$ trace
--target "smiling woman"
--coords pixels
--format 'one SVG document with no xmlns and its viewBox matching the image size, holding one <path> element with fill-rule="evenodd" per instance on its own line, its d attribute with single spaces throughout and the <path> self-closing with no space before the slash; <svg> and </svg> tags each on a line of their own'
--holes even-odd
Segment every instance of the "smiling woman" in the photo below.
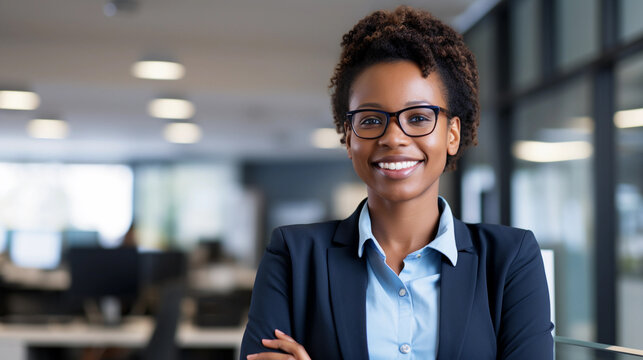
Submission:
<svg viewBox="0 0 643 360">
<path fill-rule="evenodd" d="M 479 113 L 476 62 L 457 33 L 425 11 L 401 7 L 392 12 L 379 11 L 367 16 L 342 38 L 343 53 L 331 82 L 333 111 L 336 128 L 357 174 L 367 186 L 368 197 L 347 220 L 276 228 L 258 270 L 242 350 L 242 358 L 253 359 L 531 359 L 553 359 L 548 289 L 538 244 L 530 231 L 485 224 L 466 224 L 453 217 L 447 201 L 438 195 L 439 183 L 444 170 L 452 169 L 465 147 L 475 144 Z"/>
<path fill-rule="evenodd" d="M 437 199 L 439 179 L 445 167 L 447 155 L 455 155 L 459 149 L 460 131 L 460 122 L 458 117 L 448 119 L 446 115 L 439 115 L 439 109 L 444 109 L 447 102 L 442 93 L 442 81 L 437 73 L 433 73 L 425 78 L 417 65 L 410 61 L 399 60 L 391 62 L 378 63 L 367 68 L 354 80 L 349 104 L 351 109 L 365 110 L 371 107 L 382 109 L 403 110 L 396 113 L 396 122 L 386 122 L 377 136 L 369 139 L 360 137 L 362 130 L 356 121 L 366 122 L 356 113 L 350 123 L 353 130 L 346 133 L 346 144 L 349 158 L 353 160 L 355 171 L 366 184 L 369 190 L 369 206 L 380 200 L 387 199 L 394 202 L 424 196 L 421 202 L 428 200 L 427 196 Z M 425 108 L 416 106 L 408 107 L 413 104 L 422 104 L 433 107 Z M 419 121 L 423 121 L 424 125 L 409 125 Z"/>
</svg>

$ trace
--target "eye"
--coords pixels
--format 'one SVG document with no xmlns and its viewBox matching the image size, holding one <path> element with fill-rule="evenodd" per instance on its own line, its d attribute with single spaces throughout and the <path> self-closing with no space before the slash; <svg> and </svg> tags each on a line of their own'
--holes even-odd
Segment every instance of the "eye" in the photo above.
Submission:
<svg viewBox="0 0 643 360">
<path fill-rule="evenodd" d="M 376 127 L 383 125 L 384 121 L 380 118 L 376 116 L 372 115 L 366 115 L 364 116 L 359 118 L 358 121 L 358 125 L 363 128 Z"/>
<path fill-rule="evenodd" d="M 366 118 L 365 118 L 360 121 L 360 125 L 371 125 L 380 124 L 382 123 L 380 119 L 375 117 L 368 117 Z"/>
<path fill-rule="evenodd" d="M 410 125 L 419 126 L 425 126 L 433 121 L 433 118 L 423 114 L 415 114 L 408 117 L 407 121 Z"/>
<path fill-rule="evenodd" d="M 410 117 L 408 121 L 411 123 L 415 123 L 419 122 L 430 121 L 426 116 L 422 115 L 414 115 Z"/>
</svg>

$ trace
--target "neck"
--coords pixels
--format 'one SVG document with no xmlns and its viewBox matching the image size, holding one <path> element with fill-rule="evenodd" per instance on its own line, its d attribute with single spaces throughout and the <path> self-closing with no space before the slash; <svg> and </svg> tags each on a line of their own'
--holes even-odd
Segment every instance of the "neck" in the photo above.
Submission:
<svg viewBox="0 0 643 360">
<path fill-rule="evenodd" d="M 392 256 L 396 257 L 405 256 L 412 252 L 422 248 L 435 238 L 438 227 L 440 215 L 438 205 L 438 196 L 437 191 L 430 191 L 415 199 L 407 201 L 395 202 L 388 201 L 377 196 L 369 197 L 368 201 L 369 211 L 371 218 L 373 234 L 386 253 L 387 257 Z"/>
</svg>

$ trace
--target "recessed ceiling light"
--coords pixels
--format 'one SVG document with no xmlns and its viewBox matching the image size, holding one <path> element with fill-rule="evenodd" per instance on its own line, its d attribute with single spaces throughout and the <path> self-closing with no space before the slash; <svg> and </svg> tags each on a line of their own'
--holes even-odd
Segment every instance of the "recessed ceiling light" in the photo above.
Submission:
<svg viewBox="0 0 643 360">
<path fill-rule="evenodd" d="M 131 71 L 132 75 L 138 78 L 144 79 L 165 80 L 176 80 L 182 78 L 185 73 L 185 69 L 183 65 L 177 62 L 165 61 L 140 61 L 133 64 Z"/>
<path fill-rule="evenodd" d="M 513 147 L 513 154 L 517 159 L 533 162 L 539 162 L 543 163 L 586 159 L 592 156 L 593 151 L 593 147 L 591 143 L 586 141 L 550 142 L 528 141 L 517 141 Z"/>
<path fill-rule="evenodd" d="M 311 141 L 313 145 L 318 148 L 330 149 L 335 148 L 341 148 L 340 137 L 334 128 L 321 128 L 314 131 L 311 137 Z"/>
<path fill-rule="evenodd" d="M 68 123 L 62 120 L 52 119 L 34 119 L 28 122 L 27 131 L 30 136 L 35 138 L 46 139 L 62 139 L 67 137 L 69 130 Z"/>
<path fill-rule="evenodd" d="M 614 122 L 617 128 L 624 128 L 643 127 L 643 108 L 637 108 L 639 109 L 624 110 L 616 112 L 614 116 Z"/>
<path fill-rule="evenodd" d="M 40 98 L 36 93 L 28 91 L 0 90 L 0 109 L 17 110 L 34 110 L 39 106 L 40 102 Z"/>
<path fill-rule="evenodd" d="M 199 126 L 193 123 L 189 122 L 171 122 L 166 125 L 164 131 L 164 135 L 165 139 L 169 142 L 181 144 L 189 144 L 198 142 L 201 138 L 202 134 Z"/>
<path fill-rule="evenodd" d="M 151 100 L 148 106 L 148 112 L 150 116 L 159 118 L 174 119 L 186 119 L 190 118 L 194 115 L 195 111 L 194 105 L 189 101 L 182 99 L 162 98 Z"/>
</svg>

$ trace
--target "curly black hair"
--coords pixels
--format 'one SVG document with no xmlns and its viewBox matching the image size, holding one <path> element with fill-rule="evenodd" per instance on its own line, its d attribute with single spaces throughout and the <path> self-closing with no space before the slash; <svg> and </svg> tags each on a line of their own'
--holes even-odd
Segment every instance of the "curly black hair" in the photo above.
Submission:
<svg viewBox="0 0 643 360">
<path fill-rule="evenodd" d="M 461 134 L 459 151 L 454 155 L 447 155 L 445 170 L 455 170 L 457 160 L 465 148 L 477 144 L 477 129 L 479 122 L 478 75 L 474 56 L 464 43 L 462 36 L 428 12 L 401 5 L 393 11 L 377 11 L 360 20 L 342 39 L 342 53 L 332 78 L 330 86 L 333 115 L 336 129 L 341 136 L 341 143 L 345 144 L 346 136 L 344 123 L 349 101 L 350 90 L 353 82 L 364 69 L 377 63 L 401 60 L 408 60 L 417 64 L 425 77 L 437 69 L 446 89 L 450 115 L 459 117 L 461 122 Z"/>
</svg>

